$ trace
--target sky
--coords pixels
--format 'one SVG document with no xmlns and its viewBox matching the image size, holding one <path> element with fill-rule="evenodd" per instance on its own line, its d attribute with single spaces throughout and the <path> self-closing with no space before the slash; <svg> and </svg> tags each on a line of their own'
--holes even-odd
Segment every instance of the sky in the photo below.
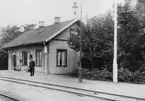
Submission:
<svg viewBox="0 0 145 101">
<path fill-rule="evenodd" d="M 74 0 L 0 0 L 0 27 L 5 27 L 8 25 L 15 25 L 19 26 L 27 24 L 38 24 L 39 21 L 45 21 L 45 25 L 48 25 L 53 23 L 55 15 L 61 17 L 61 21 L 69 20 L 73 18 L 73 11 L 72 9 L 73 1 L 76 1 Z M 83 19 L 88 18 L 90 18 L 96 15 L 98 15 L 104 13 L 110 9 L 111 9 L 113 4 L 113 0 L 82 0 L 83 18 Z M 77 0 L 78 1 L 80 0 Z"/>
</svg>

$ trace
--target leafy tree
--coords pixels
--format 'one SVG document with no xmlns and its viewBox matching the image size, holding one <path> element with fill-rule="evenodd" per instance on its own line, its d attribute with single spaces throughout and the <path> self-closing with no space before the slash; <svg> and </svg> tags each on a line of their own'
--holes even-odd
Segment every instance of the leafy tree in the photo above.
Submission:
<svg viewBox="0 0 145 101">
<path fill-rule="evenodd" d="M 17 26 L 14 26 L 10 27 L 12 26 L 8 26 L 4 28 L 3 27 L 1 31 L 2 35 L 2 39 L 3 37 L 2 42 L 2 44 L 9 42 L 18 36 L 22 33 L 20 29 L 21 29 L 21 28 Z"/>
<path fill-rule="evenodd" d="M 145 1 L 143 0 L 138 0 L 138 1 L 135 8 L 136 15 L 138 16 L 140 23 L 143 28 L 145 27 Z"/>
<path fill-rule="evenodd" d="M 98 16 L 93 18 L 89 20 L 88 20 L 86 25 L 83 25 L 82 42 L 82 46 L 83 58 L 86 58 L 90 60 L 92 64 L 93 68 L 97 67 L 95 63 L 96 63 L 97 59 L 99 61 L 101 61 L 99 67 L 100 67 L 105 63 L 103 63 L 104 61 L 110 65 L 111 63 L 112 65 L 113 41 L 113 21 L 112 17 L 111 12 L 110 12 L 105 15 Z M 78 35 L 71 35 L 68 42 L 69 47 L 76 51 L 79 51 L 80 49 L 80 33 L 76 34 Z"/>
<path fill-rule="evenodd" d="M 21 26 L 25 29 L 23 30 L 26 31 L 31 30 L 35 28 L 36 24 L 25 24 L 27 25 L 23 25 Z"/>
<path fill-rule="evenodd" d="M 144 61 L 145 45 L 143 41 L 144 41 L 145 36 L 143 30 L 143 25 L 139 16 L 138 15 L 137 10 L 132 10 L 129 6 L 129 2 L 128 2 L 123 6 L 118 6 L 118 27 L 119 25 L 118 34 L 118 61 L 119 67 L 128 68 L 129 70 L 134 72 L 135 71 L 141 68 L 144 63 Z"/>
<path fill-rule="evenodd" d="M 15 26 L 8 26 L 4 28 L 3 27 L 1 31 L 2 35 L 2 42 L 1 43 L 3 44 L 9 42 L 14 39 L 18 36 L 22 34 L 23 32 L 34 29 L 34 27 L 37 25 L 33 24 L 25 24 L 27 25 L 22 25 L 22 26 L 24 29 L 24 31 L 21 31 L 21 27 Z"/>
<path fill-rule="evenodd" d="M 145 62 L 144 64 L 145 56 L 145 36 L 143 19 L 144 17 L 140 15 L 139 10 L 137 9 L 133 9 L 129 6 L 131 1 L 127 1 L 124 6 L 119 5 L 118 8 L 118 57 L 118 64 L 120 69 L 120 67 L 124 68 L 128 68 L 130 71 L 135 72 L 136 70 L 143 69 Z M 102 59 L 103 63 L 102 62 L 103 66 L 104 66 L 112 68 L 113 52 L 113 20 L 110 12 L 107 14 L 102 16 L 98 16 L 91 19 L 87 22 L 87 25 L 84 25 L 82 37 L 82 45 L 83 57 L 86 57 L 93 63 L 91 64 L 95 63 L 99 64 L 101 62 L 92 62 L 97 59 Z M 80 34 L 76 35 L 72 35 L 69 39 L 68 43 L 70 48 L 75 49 L 73 50 L 79 51 L 80 47 Z M 135 7 L 138 8 L 139 4 Z"/>
</svg>

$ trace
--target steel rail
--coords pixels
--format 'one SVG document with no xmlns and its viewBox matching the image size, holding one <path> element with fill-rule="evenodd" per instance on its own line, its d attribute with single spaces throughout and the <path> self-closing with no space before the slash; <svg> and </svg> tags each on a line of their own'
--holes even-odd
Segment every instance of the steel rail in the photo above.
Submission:
<svg viewBox="0 0 145 101">
<path fill-rule="evenodd" d="M 49 89 L 57 90 L 70 93 L 74 93 L 75 94 L 87 96 L 94 97 L 98 98 L 103 99 L 114 101 L 118 101 L 113 99 L 100 97 L 95 96 L 97 95 L 93 96 L 85 94 L 83 94 L 75 92 L 70 91 L 66 90 L 68 91 L 65 90 L 52 88 L 52 86 L 54 87 L 58 87 L 70 89 L 75 90 L 77 90 L 89 92 L 96 94 L 103 94 L 119 97 L 126 98 L 135 99 L 143 101 L 145 101 L 145 99 L 143 98 L 134 97 L 123 95 L 121 95 L 109 93 L 97 91 L 95 91 L 83 89 L 71 87 L 59 85 L 47 83 L 34 81 L 21 79 L 8 77 L 0 76 L 0 80 L 12 82 L 22 84 L 29 85 L 33 86 L 38 87 Z M 51 87 L 49 87 L 47 86 L 51 86 Z M 33 84 L 30 83 L 35 83 Z M 40 84 L 42 85 L 39 85 Z"/>
<path fill-rule="evenodd" d="M 32 86 L 41 88 L 45 88 L 46 89 L 60 91 L 70 93 L 75 94 L 79 96 L 86 96 L 96 98 L 107 100 L 112 101 L 116 101 L 118 100 L 109 99 L 111 98 L 106 98 L 95 96 L 90 95 L 86 94 L 84 94 L 72 91 L 60 89 L 50 87 L 42 86 L 43 85 L 29 84 L 30 83 L 16 81 L 3 79 L 0 78 L 0 80 L 9 82 L 13 82 L 19 84 L 29 85 Z"/>
<path fill-rule="evenodd" d="M 0 96 L 2 96 L 12 100 L 13 101 L 23 101 L 21 99 L 14 97 L 10 96 L 10 95 L 5 93 L 4 95 L 4 92 L 0 92 Z"/>
</svg>

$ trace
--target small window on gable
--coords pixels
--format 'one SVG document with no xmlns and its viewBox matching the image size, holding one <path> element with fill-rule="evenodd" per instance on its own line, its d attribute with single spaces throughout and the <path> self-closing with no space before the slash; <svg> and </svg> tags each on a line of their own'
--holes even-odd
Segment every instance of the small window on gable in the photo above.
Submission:
<svg viewBox="0 0 145 101">
<path fill-rule="evenodd" d="M 57 49 L 57 67 L 66 67 L 67 65 L 67 50 L 65 49 Z"/>
</svg>

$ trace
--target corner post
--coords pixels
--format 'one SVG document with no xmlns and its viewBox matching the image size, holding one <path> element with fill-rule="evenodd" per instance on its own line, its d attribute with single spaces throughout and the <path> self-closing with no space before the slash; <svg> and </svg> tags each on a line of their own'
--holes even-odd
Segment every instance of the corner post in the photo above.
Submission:
<svg viewBox="0 0 145 101">
<path fill-rule="evenodd" d="M 48 64 L 47 60 L 48 62 L 48 49 L 46 44 L 44 42 L 44 71 L 47 75 L 48 73 L 48 65 L 46 64 Z"/>
</svg>

